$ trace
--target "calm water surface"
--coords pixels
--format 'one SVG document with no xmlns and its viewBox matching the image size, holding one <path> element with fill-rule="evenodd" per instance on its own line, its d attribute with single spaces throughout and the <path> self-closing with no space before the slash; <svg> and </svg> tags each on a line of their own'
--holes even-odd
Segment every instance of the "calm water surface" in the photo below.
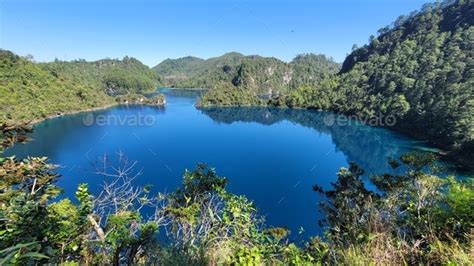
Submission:
<svg viewBox="0 0 474 266">
<path fill-rule="evenodd" d="M 198 92 L 166 90 L 167 98 L 167 108 L 159 108 L 139 106 L 122 106 L 94 112 L 67 116 L 45 121 L 36 126 L 30 143 L 13 147 L 7 152 L 22 157 L 27 155 L 38 156 L 48 156 L 52 162 L 61 166 L 58 171 L 62 176 L 58 185 L 64 188 L 64 196 L 74 198 L 74 193 L 79 183 L 88 183 L 92 192 L 99 192 L 103 178 L 95 174 L 100 158 L 106 155 L 110 158 L 115 158 L 118 152 L 122 152 L 132 161 L 137 161 L 136 169 L 144 172 L 136 181 L 138 185 L 153 184 L 156 191 L 173 191 L 180 183 L 184 169 L 193 169 L 197 163 L 204 162 L 215 168 L 219 175 L 229 177 L 229 191 L 242 194 L 253 200 L 269 225 L 276 226 L 286 226 L 293 232 L 292 236 L 297 238 L 300 227 L 304 228 L 303 238 L 323 232 L 316 222 L 323 217 L 318 210 L 318 202 L 324 198 L 311 190 L 314 184 L 329 189 L 340 167 L 347 166 L 350 161 L 356 162 L 369 173 L 380 173 L 390 170 L 386 162 L 387 156 L 396 156 L 408 151 L 427 149 L 423 144 L 384 129 L 365 126 L 354 122 L 349 125 L 339 125 L 332 123 L 333 115 L 322 112 L 303 110 L 256 108 L 219 108 L 199 110 L 194 107 Z"/>
</svg>

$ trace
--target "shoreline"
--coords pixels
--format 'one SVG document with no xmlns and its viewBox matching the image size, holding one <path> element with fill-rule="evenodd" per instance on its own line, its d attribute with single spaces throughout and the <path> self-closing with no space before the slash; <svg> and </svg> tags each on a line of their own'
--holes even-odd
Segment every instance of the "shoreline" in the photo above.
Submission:
<svg viewBox="0 0 474 266">
<path fill-rule="evenodd" d="M 63 113 L 56 115 L 51 115 L 41 119 L 36 119 L 29 122 L 27 123 L 31 125 L 31 126 L 35 126 L 40 123 L 49 120 L 69 115 L 91 112 L 108 109 L 113 107 L 120 106 L 127 106 L 134 105 L 139 106 L 160 107 L 165 107 L 165 105 L 158 105 L 150 104 L 142 103 L 144 104 L 136 103 L 131 103 L 127 104 L 119 103 L 113 103 L 115 104 L 111 104 L 103 106 L 91 108 L 83 110 L 73 111 Z"/>
<path fill-rule="evenodd" d="M 107 105 L 90 108 L 81 110 L 71 111 L 66 112 L 57 114 L 55 115 L 50 115 L 44 118 L 33 120 L 27 123 L 31 125 L 31 126 L 35 126 L 40 123 L 51 119 L 58 118 L 69 115 L 77 114 L 86 112 L 90 112 L 107 109 L 115 106 L 122 105 L 119 103 L 112 103 L 114 104 L 109 104 Z"/>
<path fill-rule="evenodd" d="M 86 109 L 71 111 L 66 112 L 62 113 L 58 113 L 55 115 L 50 115 L 46 117 L 39 119 L 35 119 L 28 122 L 31 126 L 34 126 L 44 121 L 69 115 L 77 114 L 87 112 L 91 112 L 100 110 L 104 110 L 113 107 L 123 105 L 129 105 L 129 103 L 122 103 L 117 101 L 117 98 L 115 98 L 112 103 L 106 105 L 94 107 Z M 130 103 L 130 105 L 137 105 L 156 106 L 163 107 L 167 104 L 165 99 L 163 105 L 157 105 L 149 103 L 142 103 L 138 102 Z"/>
<path fill-rule="evenodd" d="M 207 91 L 211 89 L 201 88 L 186 88 L 170 87 L 162 87 L 158 89 L 160 89 L 178 90 L 182 90 L 195 91 Z"/>
</svg>

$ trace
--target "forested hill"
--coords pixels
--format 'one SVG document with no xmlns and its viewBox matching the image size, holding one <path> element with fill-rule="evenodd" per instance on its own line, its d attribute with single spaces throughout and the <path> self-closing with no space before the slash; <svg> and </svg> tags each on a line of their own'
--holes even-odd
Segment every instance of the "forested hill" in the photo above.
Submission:
<svg viewBox="0 0 474 266">
<path fill-rule="evenodd" d="M 378 37 L 371 37 L 369 44 L 354 50 L 343 63 L 339 88 L 339 97 L 331 107 L 337 111 L 361 115 L 374 114 L 395 114 L 399 119 L 397 125 L 399 129 L 419 137 L 426 138 L 444 147 L 464 152 L 473 161 L 474 145 L 474 1 L 466 0 L 429 4 L 425 4 L 419 12 L 415 12 L 408 16 L 400 16 L 391 27 L 380 28 Z"/>
<path fill-rule="evenodd" d="M 18 56 L 9 51 L 0 49 L 0 122 L 8 120 L 15 121 L 26 121 L 44 118 L 51 115 L 90 109 L 114 103 L 113 95 L 129 93 L 138 93 L 153 89 L 158 85 L 159 77 L 146 66 L 136 59 L 127 57 L 122 60 L 114 60 L 108 59 L 92 62 L 81 60 L 69 62 L 59 61 L 48 63 L 35 63 L 30 59 Z"/>
<path fill-rule="evenodd" d="M 56 76 L 70 77 L 75 79 L 80 82 L 84 82 L 90 84 L 95 84 L 102 88 L 108 95 L 115 95 L 129 93 L 138 93 L 144 91 L 149 91 L 153 89 L 158 85 L 160 78 L 156 73 L 137 59 L 126 56 L 122 60 L 114 59 L 106 59 L 90 62 L 84 60 L 68 61 L 61 61 L 57 60 L 53 62 L 40 64 L 41 67 Z"/>
<path fill-rule="evenodd" d="M 176 87 L 195 88 L 202 88 L 211 89 L 224 83 L 233 84 L 234 86 L 248 89 L 258 94 L 279 94 L 287 91 L 304 83 L 309 83 L 316 84 L 326 75 L 337 73 L 341 67 L 331 59 L 323 55 L 306 54 L 297 56 L 292 62 L 288 63 L 272 57 L 264 57 L 253 55 L 249 56 L 245 56 L 239 53 L 231 52 L 218 57 L 212 58 L 205 60 L 194 57 L 187 57 L 176 59 L 168 59 L 162 62 L 153 68 L 163 79 L 164 85 Z"/>
<path fill-rule="evenodd" d="M 220 106 L 266 104 L 281 106 L 314 108 L 352 115 L 364 120 L 375 118 L 382 127 L 384 117 L 395 117 L 396 124 L 390 128 L 399 130 L 417 138 L 429 141 L 446 150 L 452 151 L 472 166 L 474 162 L 474 8 L 473 0 L 441 2 L 424 5 L 420 11 L 414 12 L 408 16 L 400 16 L 392 25 L 380 29 L 377 36 L 371 36 L 367 45 L 354 49 L 344 62 L 340 72 L 336 75 L 330 75 L 335 69 L 326 64 L 308 64 L 308 56 L 298 57 L 290 64 L 292 72 L 289 92 L 282 94 L 266 103 L 252 96 L 252 91 L 245 89 L 245 83 L 240 90 L 223 85 L 209 92 L 200 99 L 199 106 L 222 105 Z M 315 77 L 319 82 L 312 82 L 311 77 Z M 262 80 L 262 75 L 252 80 Z M 260 73 L 257 69 L 251 73 Z"/>
<path fill-rule="evenodd" d="M 205 60 L 200 58 L 191 56 L 181 58 L 177 59 L 167 59 L 163 61 L 153 68 L 153 70 L 161 75 L 167 79 L 167 81 L 171 81 L 174 79 L 186 78 L 194 74 L 199 70 L 200 66 L 204 64 Z"/>
</svg>

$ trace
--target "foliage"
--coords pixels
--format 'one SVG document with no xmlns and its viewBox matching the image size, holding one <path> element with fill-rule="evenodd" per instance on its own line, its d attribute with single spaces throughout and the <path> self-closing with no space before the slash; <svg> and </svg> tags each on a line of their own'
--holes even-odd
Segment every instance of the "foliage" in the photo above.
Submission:
<svg viewBox="0 0 474 266">
<path fill-rule="evenodd" d="M 266 102 L 259 98 L 253 93 L 248 90 L 242 89 L 234 86 L 227 83 L 219 83 L 216 87 L 208 91 L 202 96 L 199 99 L 197 106 L 201 107 L 224 106 L 255 106 L 262 105 Z"/>
<path fill-rule="evenodd" d="M 96 89 L 104 91 L 109 95 L 118 95 L 122 94 L 146 92 L 156 88 L 161 78 L 158 76 L 145 65 L 135 58 L 126 56 L 122 60 L 114 59 L 106 59 L 90 62 L 84 60 L 66 61 L 55 60 L 54 62 L 40 64 L 44 69 L 50 72 L 55 76 L 61 79 L 73 79 L 78 82 L 88 84 Z"/>
<path fill-rule="evenodd" d="M 8 124 L 4 123 L 0 125 L 0 154 L 6 149 L 12 146 L 17 143 L 21 143 L 22 144 L 28 142 L 29 138 L 27 134 L 32 132 L 32 127 L 27 124 L 18 123 L 16 124 Z"/>
<path fill-rule="evenodd" d="M 36 244 L 36 243 L 32 242 L 34 243 L 20 244 L 11 247 L 0 250 L 0 264 L 2 265 L 13 264 L 17 265 L 24 264 L 31 261 L 44 259 L 48 259 L 48 257 L 40 253 L 36 252 L 31 252 L 30 249 L 34 249 Z"/>
<path fill-rule="evenodd" d="M 232 52 L 215 58 L 210 58 L 206 60 L 193 57 L 188 57 L 176 59 L 168 59 L 153 67 L 153 69 L 158 75 L 163 76 L 163 81 L 165 86 L 185 88 L 202 88 L 209 89 L 214 87 L 218 83 L 222 81 L 226 81 L 230 83 L 237 71 L 237 67 L 241 62 L 244 57 L 241 53 Z"/>
<path fill-rule="evenodd" d="M 140 94 L 127 94 L 125 95 L 120 95 L 116 97 L 116 99 L 117 103 L 122 104 L 138 104 L 142 105 L 159 106 L 164 106 L 166 102 L 164 94 L 160 94 L 152 97 L 146 97 Z"/>
<path fill-rule="evenodd" d="M 338 84 L 336 77 L 332 78 L 326 78 L 319 82 L 318 86 L 302 85 L 288 93 L 277 98 L 272 99 L 267 103 L 271 106 L 284 107 L 302 107 L 320 110 L 329 110 L 335 104 L 334 99 L 338 98 L 335 92 Z"/>
<path fill-rule="evenodd" d="M 293 89 L 300 87 L 302 85 L 310 85 L 313 87 L 317 87 L 322 86 L 319 84 L 335 74 L 340 71 L 340 64 L 336 63 L 333 59 L 326 56 L 322 54 L 300 54 L 295 57 L 290 63 L 292 74 L 290 83 L 290 87 Z"/>
<path fill-rule="evenodd" d="M 0 229 L 0 248 L 5 252 L 2 256 L 5 261 L 19 263 L 25 260 L 38 260 L 48 258 L 50 254 L 55 252 L 54 248 L 59 248 L 46 237 L 50 235 L 57 235 L 59 227 L 49 221 L 48 203 L 62 191 L 52 183 L 59 177 L 52 170 L 56 167 L 46 162 L 48 158 L 29 158 L 19 161 L 14 157 L 0 157 Z M 24 134 L 28 131 L 24 125 L 3 126 L 1 137 L 4 149 L 14 144 L 6 139 L 25 140 Z"/>
<path fill-rule="evenodd" d="M 244 197 L 231 194 L 225 190 L 227 179 L 217 176 L 214 170 L 200 163 L 193 172 L 186 171 L 183 177 L 183 185 L 168 197 L 164 209 L 168 235 L 173 244 L 170 252 L 178 256 L 190 256 L 196 258 L 203 262 L 216 263 L 256 263 L 263 260 L 262 249 L 264 242 L 260 242 L 266 237 L 270 236 L 265 232 L 259 229 L 261 222 L 251 201 Z"/>
<path fill-rule="evenodd" d="M 333 190 L 326 191 L 316 188 L 314 189 L 327 195 L 327 202 L 321 203 L 326 215 L 325 221 L 328 227 L 327 236 L 331 244 L 340 248 L 335 255 L 348 263 L 369 263 L 376 259 L 384 259 L 386 264 L 392 262 L 414 264 L 438 263 L 442 264 L 454 262 L 462 264 L 472 264 L 473 257 L 468 255 L 472 242 L 472 231 L 474 227 L 474 218 L 472 210 L 473 190 L 472 181 L 464 182 L 457 181 L 452 178 L 442 179 L 432 173 L 430 165 L 435 158 L 418 154 L 405 154 L 397 163 L 392 162 L 393 167 L 403 172 L 398 174 L 375 175 L 370 178 L 377 188 L 377 193 L 368 191 L 362 182 L 362 173 L 354 164 L 348 169 L 342 169 Z"/>
<path fill-rule="evenodd" d="M 102 91 L 84 83 L 65 78 L 58 78 L 38 64 L 31 62 L 8 51 L 0 50 L 0 102 L 1 114 L 0 121 L 26 121 L 36 119 L 41 119 L 54 114 L 90 108 L 107 104 L 110 100 Z"/>
<path fill-rule="evenodd" d="M 338 173 L 338 181 L 332 184 L 334 189 L 325 193 L 327 201 L 321 203 L 321 207 L 326 214 L 326 218 L 324 222 L 330 225 L 326 233 L 328 237 L 336 244 L 340 246 L 346 247 L 352 244 L 360 243 L 366 240 L 369 235 L 368 228 L 364 226 L 375 215 L 370 211 L 378 198 L 374 193 L 366 189 L 364 183 L 361 178 L 363 174 L 363 170 L 353 163 L 348 169 L 342 167 Z M 321 191 L 322 189 L 316 186 L 312 189 L 316 191 Z"/>
<path fill-rule="evenodd" d="M 122 60 L 101 60 L 94 62 L 87 62 L 83 60 L 68 62 L 56 60 L 50 63 L 36 63 L 5 50 L 0 50 L 0 123 L 8 121 L 9 123 L 44 119 L 49 116 L 90 109 L 109 105 L 114 103 L 114 99 L 110 95 L 145 92 L 155 88 L 159 81 L 159 77 L 147 67 L 136 59 L 127 57 Z"/>
<path fill-rule="evenodd" d="M 173 86 L 177 82 L 183 79 L 186 79 L 188 75 L 195 75 L 199 67 L 203 64 L 205 60 L 197 57 L 188 56 L 183 58 L 173 59 L 167 59 L 163 61 L 152 69 L 164 78 L 165 85 L 169 86 Z"/>
<path fill-rule="evenodd" d="M 340 90 L 343 95 L 340 100 L 342 104 L 336 111 L 359 114 L 398 114 L 397 128 L 416 136 L 429 139 L 433 142 L 444 147 L 465 152 L 467 157 L 472 151 L 472 143 L 474 139 L 474 95 L 472 90 L 474 79 L 472 70 L 473 66 L 472 45 L 474 6 L 473 1 L 448 1 L 424 5 L 421 11 L 408 17 L 401 16 L 394 24 L 392 28 L 386 27 L 379 31 L 379 36 L 371 39 L 369 44 L 353 51 L 345 60 L 341 72 Z M 357 107 L 358 102 L 363 104 Z"/>
<path fill-rule="evenodd" d="M 279 95 L 303 84 L 316 84 L 329 75 L 334 74 L 339 70 L 340 66 L 331 59 L 323 55 L 306 54 L 298 55 L 291 63 L 286 63 L 275 58 L 264 57 L 252 55 L 246 56 L 233 52 L 221 56 L 205 60 L 193 57 L 188 57 L 176 59 L 168 59 L 162 62 L 153 68 L 163 79 L 166 86 L 186 88 L 200 88 L 211 89 L 217 87 L 228 87 L 232 84 L 236 87 L 243 89 L 248 90 L 257 95 Z"/>
</svg>

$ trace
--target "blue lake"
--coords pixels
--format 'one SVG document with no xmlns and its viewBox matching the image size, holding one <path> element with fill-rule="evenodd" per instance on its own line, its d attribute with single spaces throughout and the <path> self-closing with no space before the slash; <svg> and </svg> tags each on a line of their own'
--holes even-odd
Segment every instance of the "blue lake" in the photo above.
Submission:
<svg viewBox="0 0 474 266">
<path fill-rule="evenodd" d="M 324 198 L 311 190 L 314 184 L 329 190 L 339 168 L 347 166 L 350 161 L 356 162 L 369 173 L 380 173 L 391 170 L 385 159 L 390 156 L 395 157 L 407 151 L 428 149 L 423 144 L 385 129 L 366 126 L 352 121 L 347 126 L 333 123 L 334 115 L 316 111 L 284 109 L 252 108 L 216 108 L 201 110 L 194 108 L 197 92 L 170 90 L 165 90 L 168 105 L 164 108 L 140 106 L 120 106 L 98 111 L 65 116 L 45 121 L 37 125 L 32 135 L 33 141 L 25 145 L 18 145 L 7 151 L 20 157 L 29 156 L 48 156 L 52 163 L 60 165 L 58 171 L 62 176 L 57 184 L 64 189 L 64 195 L 73 199 L 78 183 L 89 183 L 92 192 L 99 193 L 103 178 L 96 173 L 100 157 L 115 158 L 120 151 L 131 161 L 137 161 L 136 169 L 144 173 L 136 179 L 137 185 L 153 184 L 156 191 L 173 191 L 180 183 L 184 169 L 193 169 L 197 163 L 203 162 L 215 168 L 219 175 L 229 177 L 229 191 L 238 194 L 244 194 L 253 201 L 270 226 L 287 226 L 292 232 L 293 237 L 304 237 L 323 233 L 317 222 L 322 217 L 317 204 Z M 305 231 L 302 236 L 297 236 L 301 226 Z"/>
</svg>

